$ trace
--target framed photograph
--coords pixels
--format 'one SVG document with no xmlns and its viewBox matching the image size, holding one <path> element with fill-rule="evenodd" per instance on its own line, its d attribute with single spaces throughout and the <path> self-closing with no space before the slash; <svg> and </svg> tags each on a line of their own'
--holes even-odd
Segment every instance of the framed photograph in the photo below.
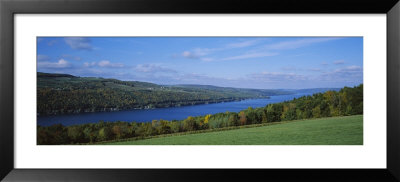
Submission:
<svg viewBox="0 0 400 182">
<path fill-rule="evenodd" d="M 177 1 L 173 2 L 150 1 L 146 2 L 126 1 L 55 1 L 4 1 L 0 2 L 1 18 L 1 111 L 1 169 L 0 178 L 6 181 L 64 181 L 124 181 L 185 180 L 190 179 L 219 181 L 227 176 L 249 180 L 267 176 L 274 181 L 300 180 L 305 181 L 337 180 L 374 181 L 400 181 L 398 105 L 399 49 L 399 26 L 400 8 L 397 1 L 378 2 L 334 1 L 321 3 L 312 1 L 298 3 L 287 1 L 245 2 Z"/>
</svg>

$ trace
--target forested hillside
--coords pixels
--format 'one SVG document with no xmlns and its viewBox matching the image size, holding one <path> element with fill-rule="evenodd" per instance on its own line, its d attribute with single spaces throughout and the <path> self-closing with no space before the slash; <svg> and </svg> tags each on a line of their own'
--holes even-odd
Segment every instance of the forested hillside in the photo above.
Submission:
<svg viewBox="0 0 400 182">
<path fill-rule="evenodd" d="M 130 109 L 142 109 L 171 107 L 200 104 L 234 101 L 252 98 L 267 98 L 274 95 L 289 94 L 292 92 L 278 90 L 269 90 L 247 89 L 209 86 L 191 85 L 166 86 L 143 82 L 133 81 L 122 81 L 115 79 L 111 79 L 88 77 L 78 77 L 66 74 L 55 74 L 43 73 L 37 72 L 37 111 L 39 115 L 48 115 L 64 113 L 73 113 L 103 111 L 112 111 Z"/>
<path fill-rule="evenodd" d="M 256 108 L 250 108 L 240 111 L 239 113 L 233 112 L 220 113 L 194 117 L 189 116 L 188 118 L 179 121 L 155 120 L 151 122 L 144 122 L 140 123 L 134 122 L 102 122 L 89 124 L 75 125 L 66 127 L 60 124 L 47 127 L 38 126 L 37 139 L 38 144 L 60 144 L 89 143 L 111 140 L 116 140 L 135 137 L 139 139 L 151 136 L 166 134 L 185 132 L 195 132 L 203 130 L 219 130 L 230 127 L 241 127 L 245 125 L 259 124 L 293 120 L 315 118 L 354 115 L 363 114 L 363 84 L 353 88 L 346 87 L 338 91 L 328 91 L 324 93 L 317 93 L 310 96 L 305 96 L 285 102 L 270 104 L 264 107 Z"/>
</svg>

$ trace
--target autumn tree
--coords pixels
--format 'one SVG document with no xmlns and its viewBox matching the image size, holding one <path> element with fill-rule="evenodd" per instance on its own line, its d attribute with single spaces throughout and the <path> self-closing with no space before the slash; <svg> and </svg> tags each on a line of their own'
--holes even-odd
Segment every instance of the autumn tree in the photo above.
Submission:
<svg viewBox="0 0 400 182">
<path fill-rule="evenodd" d="M 185 124 L 183 126 L 184 130 L 188 131 L 192 131 L 196 129 L 196 123 L 193 117 L 191 116 L 190 116 L 182 122 Z"/>
<path fill-rule="evenodd" d="M 103 141 L 111 139 L 112 134 L 110 128 L 106 127 L 104 127 L 100 129 L 98 133 L 98 137 L 99 141 Z"/>
<path fill-rule="evenodd" d="M 245 125 L 247 121 L 246 115 L 244 111 L 242 111 L 239 113 L 239 117 L 240 123 L 241 125 Z"/>
</svg>

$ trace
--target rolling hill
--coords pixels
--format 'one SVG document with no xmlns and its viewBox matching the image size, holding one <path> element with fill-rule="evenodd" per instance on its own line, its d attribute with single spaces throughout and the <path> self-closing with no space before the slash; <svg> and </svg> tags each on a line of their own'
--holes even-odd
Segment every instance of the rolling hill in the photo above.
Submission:
<svg viewBox="0 0 400 182">
<path fill-rule="evenodd" d="M 235 101 L 253 98 L 268 98 L 273 95 L 291 94 L 293 92 L 274 90 L 262 90 L 222 87 L 199 85 L 159 85 L 147 82 L 131 81 L 123 81 L 115 79 L 111 79 L 94 77 L 79 77 L 67 74 L 43 73 L 37 72 L 37 88 L 38 114 L 43 115 L 48 115 L 64 113 L 73 113 L 103 111 L 111 111 L 129 109 L 142 109 L 171 107 L 210 103 Z"/>
<path fill-rule="evenodd" d="M 266 126 L 219 131 L 215 131 L 203 133 L 169 136 L 160 137 L 142 140 L 137 140 L 114 142 L 107 142 L 102 144 L 109 145 L 363 145 L 363 115 L 356 115 L 354 116 L 336 117 L 302 120 L 286 122 Z"/>
</svg>

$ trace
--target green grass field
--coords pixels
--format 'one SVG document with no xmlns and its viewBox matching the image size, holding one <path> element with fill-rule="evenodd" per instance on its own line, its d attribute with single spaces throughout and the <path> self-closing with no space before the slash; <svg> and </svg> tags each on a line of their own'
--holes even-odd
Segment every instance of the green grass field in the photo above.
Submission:
<svg viewBox="0 0 400 182">
<path fill-rule="evenodd" d="M 110 145 L 363 145 L 363 115 L 357 115 L 355 116 L 338 117 L 304 120 L 302 120 L 286 123 L 257 127 L 214 132 L 193 134 L 155 138 L 141 140 L 118 142 L 104 143 Z"/>
</svg>

